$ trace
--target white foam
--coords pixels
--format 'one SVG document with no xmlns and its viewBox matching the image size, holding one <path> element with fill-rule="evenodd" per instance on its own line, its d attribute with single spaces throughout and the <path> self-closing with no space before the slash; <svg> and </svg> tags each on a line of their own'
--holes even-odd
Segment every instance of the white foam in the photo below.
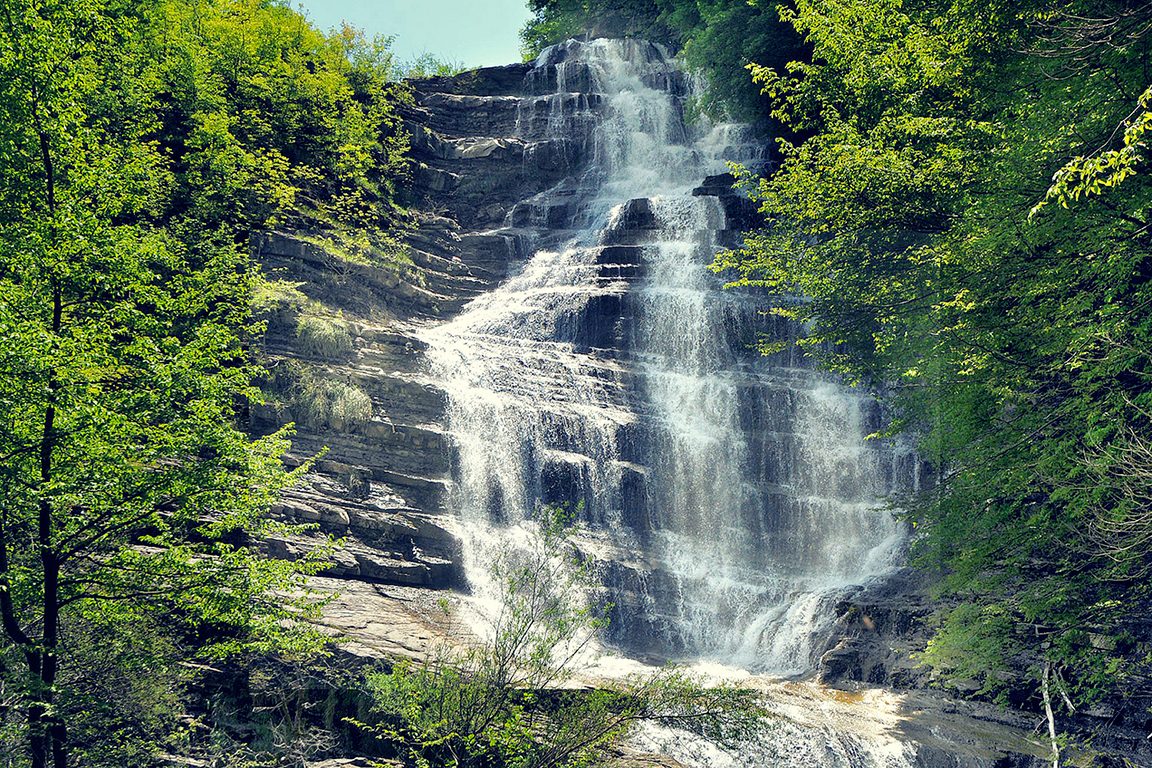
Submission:
<svg viewBox="0 0 1152 768">
<path fill-rule="evenodd" d="M 583 191 L 589 224 L 567 247 L 538 251 L 513 278 L 469 304 L 454 320 L 422 331 L 436 384 L 448 394 L 448 423 L 456 451 L 453 504 L 465 522 L 465 567 L 480 605 L 494 593 L 485 573 L 495 547 L 516 536 L 516 524 L 534 516 L 545 465 L 567 472 L 589 502 L 582 517 L 621 550 L 644 547 L 636 559 L 670 574 L 676 585 L 674 605 L 663 595 L 649 595 L 646 610 L 660 613 L 670 647 L 694 657 L 786 674 L 809 670 L 832 617 L 831 606 L 844 589 L 890 570 L 904 539 L 902 529 L 880 504 L 890 486 L 892 454 L 865 443 L 870 399 L 808 369 L 782 371 L 795 386 L 779 404 L 771 399 L 765 364 L 744 362 L 728 340 L 739 298 L 724 292 L 706 267 L 719 247 L 715 233 L 725 227 L 725 212 L 715 197 L 689 195 L 691 188 L 753 145 L 746 125 L 686 125 L 682 113 L 685 94 L 663 86 L 678 81 L 675 66 L 659 48 L 637 41 L 566 42 L 543 53 L 532 78 L 557 65 L 557 96 L 532 99 L 519 112 L 519 123 L 537 125 L 536 111 L 546 112 L 546 129 L 561 138 L 569 128 L 561 101 L 579 79 L 590 79 L 605 103 L 594 137 L 594 160 Z M 626 214 L 625 202 L 646 197 L 656 225 L 644 242 L 645 277 L 633 286 L 603 279 L 597 257 Z M 623 296 L 627 290 L 633 313 L 627 365 L 573 342 L 590 301 Z M 625 432 L 639 424 L 650 445 L 644 476 L 654 527 L 640 542 L 624 522 L 621 486 L 626 473 L 636 471 L 621 453 Z M 770 419 L 791 426 L 788 434 L 756 447 L 762 437 L 744 423 L 751 397 Z M 764 453 L 772 467 L 753 464 Z"/>
</svg>

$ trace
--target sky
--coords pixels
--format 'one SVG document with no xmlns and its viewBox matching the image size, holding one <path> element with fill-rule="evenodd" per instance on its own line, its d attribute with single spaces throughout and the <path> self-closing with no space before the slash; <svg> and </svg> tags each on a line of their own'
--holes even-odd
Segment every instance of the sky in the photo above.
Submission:
<svg viewBox="0 0 1152 768">
<path fill-rule="evenodd" d="M 424 53 L 433 53 L 441 59 L 473 67 L 514 63 L 520 60 L 518 31 L 529 17 L 526 0 L 294 0 L 293 5 L 300 8 L 319 27 L 326 30 L 340 26 L 344 20 L 370 35 L 395 35 L 393 50 L 400 61 L 409 61 Z"/>
</svg>

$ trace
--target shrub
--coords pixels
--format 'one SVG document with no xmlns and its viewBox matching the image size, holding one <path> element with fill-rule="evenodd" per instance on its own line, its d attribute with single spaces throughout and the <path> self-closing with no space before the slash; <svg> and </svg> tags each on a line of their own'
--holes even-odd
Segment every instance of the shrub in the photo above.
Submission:
<svg viewBox="0 0 1152 768">
<path fill-rule="evenodd" d="M 253 295 L 253 310 L 258 316 L 284 308 L 291 308 L 298 309 L 307 303 L 307 298 L 300 288 L 304 283 L 275 279 L 262 278 L 256 282 Z"/>
<path fill-rule="evenodd" d="M 373 415 L 373 405 L 369 396 L 355 385 L 339 381 L 322 378 L 313 372 L 306 372 L 296 384 L 293 399 L 294 410 L 297 421 L 309 427 L 352 431 L 370 421 Z"/>
<path fill-rule="evenodd" d="M 351 355 L 353 349 L 352 338 L 346 323 L 338 317 L 325 316 L 309 311 L 301 314 L 297 322 L 296 334 L 300 353 L 310 356 L 330 360 L 338 360 L 345 359 Z"/>
<path fill-rule="evenodd" d="M 387 673 L 369 673 L 368 681 L 375 705 L 373 723 L 356 723 L 419 766 L 535 768 L 570 768 L 603 764 L 637 726 L 646 722 L 695 733 L 722 748 L 737 749 L 764 725 L 765 713 L 755 692 L 726 685 L 708 687 L 671 668 L 607 684 L 594 691 L 566 688 L 586 645 L 605 620 L 584 602 L 595 581 L 566 538 L 564 515 L 546 511 L 544 524 L 526 547 L 502 549 L 492 564 L 492 576 L 500 595 L 488 641 L 466 650 L 445 649 L 422 663 L 400 662 Z"/>
</svg>

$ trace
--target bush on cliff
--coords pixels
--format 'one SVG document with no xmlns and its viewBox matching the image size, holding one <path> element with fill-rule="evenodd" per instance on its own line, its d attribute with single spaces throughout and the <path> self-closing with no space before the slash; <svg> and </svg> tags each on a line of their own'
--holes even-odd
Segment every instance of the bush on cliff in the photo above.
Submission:
<svg viewBox="0 0 1152 768">
<path fill-rule="evenodd" d="M 672 668 L 619 681 L 605 682 L 595 691 L 568 686 L 588 659 L 595 632 L 607 621 L 586 602 L 598 585 L 568 540 L 567 514 L 545 510 L 538 531 L 524 546 L 503 546 L 493 564 L 491 573 L 497 594 L 488 637 L 474 649 L 445 648 L 424 662 L 398 664 L 389 672 L 369 675 L 369 685 L 375 704 L 372 722 L 360 724 L 417 766 L 444 768 L 479 768 L 486 765 L 513 768 L 558 768 L 601 765 L 642 722 L 690 731 L 721 746 L 736 746 L 763 727 L 766 715 L 754 692 L 725 685 L 707 686 Z"/>
<path fill-rule="evenodd" d="M 339 316 L 325 315 L 307 308 L 298 315 L 296 327 L 296 335 L 299 351 L 306 355 L 328 360 L 344 360 L 353 353 L 353 341 L 347 325 Z"/>
</svg>

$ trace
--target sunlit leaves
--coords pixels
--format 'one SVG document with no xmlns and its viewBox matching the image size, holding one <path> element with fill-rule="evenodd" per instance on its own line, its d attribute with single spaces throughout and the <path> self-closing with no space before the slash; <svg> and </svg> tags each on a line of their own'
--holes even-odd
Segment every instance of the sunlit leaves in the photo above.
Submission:
<svg viewBox="0 0 1152 768">
<path fill-rule="evenodd" d="M 1107 189 L 1118 186 L 1136 173 L 1145 160 L 1146 143 L 1145 136 L 1152 128 L 1152 86 L 1140 96 L 1136 114 L 1125 121 L 1122 148 L 1103 151 L 1088 157 L 1078 156 L 1065 165 L 1054 175 L 1052 184 L 1042 201 L 1033 208 L 1032 213 L 1036 214 L 1046 204 L 1053 201 L 1066 208 L 1081 198 L 1103 194 Z"/>
<path fill-rule="evenodd" d="M 856 0 L 798 0 L 787 16 L 814 49 L 811 60 L 774 68 L 750 67 L 772 97 L 776 115 L 793 126 L 805 140 L 781 144 L 782 165 L 754 192 L 769 225 L 716 262 L 736 283 L 804 297 L 777 301 L 827 343 L 821 358 L 852 381 L 884 382 L 891 406 L 938 472 L 932 492 L 908 499 L 919 531 L 920 561 L 939 569 L 963 606 L 943 627 L 927 658 L 951 676 L 977 676 L 981 691 L 1028 684 L 1009 675 L 1021 638 L 1016 623 L 1028 622 L 1057 664 L 1066 664 L 1069 688 L 1096 697 L 1133 669 L 1108 649 L 1079 647 L 1078 625 L 1092 623 L 1113 629 L 1118 616 L 1101 605 L 1119 603 L 1140 611 L 1145 596 L 1127 578 L 1148 568 L 1150 538 L 1126 528 L 1132 548 L 1099 541 L 1100 520 L 1145 527 L 1147 518 L 1129 510 L 1136 483 L 1128 473 L 1101 472 L 1109 441 L 1152 428 L 1143 400 L 1152 369 L 1149 215 L 1152 191 L 1142 172 L 1152 113 L 1139 40 L 1150 19 L 1148 9 L 1121 13 L 1107 3 Z M 1004 674 L 984 675 L 983 662 Z"/>
<path fill-rule="evenodd" d="M 74 632 L 128 628 L 147 641 L 122 663 L 155 662 L 159 675 L 175 654 L 215 658 L 246 650 L 298 652 L 318 647 L 305 621 L 317 606 L 301 588 L 304 576 L 320 568 L 323 550 L 296 562 L 267 560 L 256 549 L 262 539 L 295 531 L 267 517 L 274 499 L 308 467 L 285 471 L 288 431 L 254 439 L 243 431 L 246 406 L 259 399 L 250 347 L 261 326 L 250 316 L 258 274 L 249 240 L 264 228 L 313 222 L 321 229 L 391 242 L 382 232 L 401 217 L 392 193 L 407 164 L 397 105 L 407 96 L 388 81 L 381 52 L 357 53 L 367 43 L 353 34 L 326 37 L 282 4 L 246 0 L 133 2 L 0 0 L 0 415 L 0 538 L 5 562 L 0 581 L 12 600 L 5 625 L 7 647 L 17 644 L 29 670 L 22 677 L 6 664 L 5 681 L 52 703 L 51 716 L 87 718 L 84 696 L 97 685 L 87 648 L 77 647 Z M 59 648 L 62 677 L 48 677 L 38 655 Z M 85 754 L 115 765 L 119 747 L 109 741 Z"/>
</svg>

